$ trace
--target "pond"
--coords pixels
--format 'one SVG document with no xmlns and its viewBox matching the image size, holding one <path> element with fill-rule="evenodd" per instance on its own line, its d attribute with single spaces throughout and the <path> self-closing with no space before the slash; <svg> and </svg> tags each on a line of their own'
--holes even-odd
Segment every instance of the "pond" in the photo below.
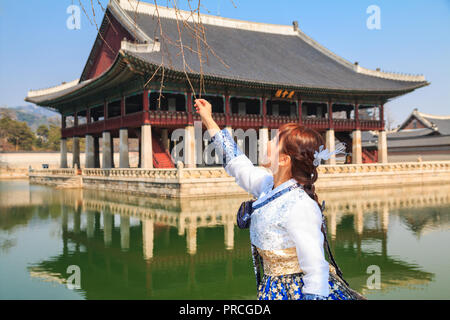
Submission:
<svg viewBox="0 0 450 320">
<path fill-rule="evenodd" d="M 235 212 L 243 198 L 200 199 L 184 200 L 162 199 L 118 193 L 71 189 L 62 190 L 29 184 L 21 180 L 0 181 L 0 299 L 256 299 L 255 281 L 251 262 L 248 230 L 239 230 L 235 223 Z M 319 193 L 319 198 L 325 201 L 329 240 L 336 259 L 350 285 L 370 299 L 450 299 L 450 257 L 447 245 L 450 241 L 450 185 L 327 192 Z M 79 271 L 80 286 L 72 289 L 69 284 L 74 271 Z M 373 285 L 373 270 L 380 275 L 380 286 Z"/>
</svg>

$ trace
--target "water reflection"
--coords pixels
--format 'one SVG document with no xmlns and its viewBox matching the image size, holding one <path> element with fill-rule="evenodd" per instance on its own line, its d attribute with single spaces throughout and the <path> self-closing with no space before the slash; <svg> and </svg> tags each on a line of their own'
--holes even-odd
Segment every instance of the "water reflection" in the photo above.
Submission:
<svg viewBox="0 0 450 320">
<path fill-rule="evenodd" d="M 203 299 L 228 299 L 255 298 L 255 290 L 250 257 L 248 230 L 239 230 L 235 225 L 235 211 L 244 198 L 198 199 L 188 200 L 162 199 L 88 190 L 56 190 L 44 187 L 2 182 L 0 193 L 0 249 L 5 253 L 14 251 L 14 238 L 4 235 L 13 235 L 16 229 L 32 225 L 34 220 L 58 221 L 62 250 L 41 260 L 28 262 L 27 269 L 31 277 L 62 283 L 70 276 L 66 272 L 68 265 L 78 265 L 82 272 L 80 294 L 87 299 L 117 298 L 122 299 L 180 299 L 184 298 Z M 379 265 L 382 272 L 382 291 L 388 291 L 400 287 L 423 286 L 435 280 L 435 273 L 425 270 L 423 266 L 402 256 L 389 253 L 391 232 L 394 238 L 402 230 L 418 239 L 424 235 L 437 230 L 450 230 L 450 186 L 423 187 L 334 192 L 323 193 L 318 195 L 328 203 L 326 213 L 331 246 L 346 278 L 354 288 L 366 294 L 373 293 L 367 287 L 367 266 Z"/>
</svg>

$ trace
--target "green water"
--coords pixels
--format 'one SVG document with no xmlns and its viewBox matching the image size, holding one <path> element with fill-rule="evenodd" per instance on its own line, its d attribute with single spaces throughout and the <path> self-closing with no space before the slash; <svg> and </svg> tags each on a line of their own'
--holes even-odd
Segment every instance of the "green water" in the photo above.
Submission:
<svg viewBox="0 0 450 320">
<path fill-rule="evenodd" d="M 238 229 L 234 223 L 236 209 L 244 198 L 231 198 L 181 201 L 84 190 L 58 190 L 48 187 L 29 185 L 27 181 L 0 181 L 0 299 L 255 299 L 255 282 L 251 264 L 248 231 Z M 450 241 L 450 186 L 319 193 L 319 197 L 326 200 L 329 238 L 337 261 L 350 285 L 371 299 L 450 299 L 450 257 L 447 245 Z M 80 289 L 69 289 L 66 283 L 70 276 L 68 266 L 78 266 L 80 271 Z M 368 267 L 374 265 L 379 267 L 382 285 L 378 288 L 370 288 Z"/>
</svg>

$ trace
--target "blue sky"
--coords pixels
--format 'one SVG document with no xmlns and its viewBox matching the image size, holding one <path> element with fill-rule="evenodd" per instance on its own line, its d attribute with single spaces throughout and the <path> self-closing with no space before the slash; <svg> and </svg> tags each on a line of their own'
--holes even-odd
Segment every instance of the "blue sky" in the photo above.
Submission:
<svg viewBox="0 0 450 320">
<path fill-rule="evenodd" d="M 450 0 L 383 0 L 318 0 L 314 1 L 298 0 L 232 0 L 203 0 L 203 12 L 243 20 L 290 25 L 293 20 L 298 20 L 300 28 L 311 37 L 337 54 L 352 62 L 357 61 L 364 67 L 389 71 L 424 75 L 431 85 L 387 103 L 387 108 L 398 125 L 415 107 L 424 112 L 443 115 L 450 113 Z M 96 36 L 96 29 L 82 13 L 81 30 L 70 30 L 66 28 L 67 7 L 73 3 L 78 5 L 78 0 L 0 0 L 0 106 L 14 106 L 27 104 L 23 101 L 29 89 L 38 89 L 56 85 L 79 77 Z M 381 30 L 369 30 L 366 26 L 367 15 L 366 10 L 369 5 L 378 5 L 381 11 Z M 96 8 L 96 22 L 100 24 L 103 13 L 97 4 Z M 90 10 L 90 0 L 80 0 Z M 186 0 L 178 0 L 182 9 Z M 100 0 L 105 7 L 108 1 Z M 164 5 L 168 1 L 157 1 Z"/>
</svg>

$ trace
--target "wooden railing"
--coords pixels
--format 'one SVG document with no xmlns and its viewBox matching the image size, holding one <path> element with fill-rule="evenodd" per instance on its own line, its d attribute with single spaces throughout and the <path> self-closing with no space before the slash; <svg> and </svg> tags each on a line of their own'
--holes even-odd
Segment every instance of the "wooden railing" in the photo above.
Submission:
<svg viewBox="0 0 450 320">
<path fill-rule="evenodd" d="M 123 117 L 119 116 L 103 120 L 62 129 L 62 137 L 66 138 L 76 136 L 83 136 L 87 134 L 98 134 L 104 131 L 117 130 L 124 127 L 140 127 L 144 122 L 145 112 L 135 112 L 137 113 L 128 114 Z M 247 115 L 232 114 L 228 115 L 229 123 L 227 123 L 227 118 L 226 114 L 220 113 L 214 113 L 213 116 L 219 126 L 229 125 L 234 128 L 240 128 L 244 129 L 251 128 L 260 128 L 264 125 L 270 128 L 278 128 L 283 124 L 293 122 L 298 124 L 299 120 L 297 116 L 276 116 L 266 115 L 264 124 L 264 117 L 261 115 L 255 115 L 251 114 Z M 183 127 L 187 125 L 189 120 L 188 112 L 180 111 L 172 111 L 152 110 L 148 112 L 148 119 L 151 125 L 162 127 Z M 330 126 L 329 120 L 325 118 L 303 118 L 302 123 L 306 126 L 318 130 L 327 130 Z M 333 126 L 336 131 L 350 131 L 357 129 L 357 121 L 350 119 L 333 119 Z M 378 120 L 359 120 L 359 126 L 361 130 L 383 130 L 383 122 Z M 196 122 L 201 120 L 198 114 L 194 113 L 191 118 Z"/>
</svg>

